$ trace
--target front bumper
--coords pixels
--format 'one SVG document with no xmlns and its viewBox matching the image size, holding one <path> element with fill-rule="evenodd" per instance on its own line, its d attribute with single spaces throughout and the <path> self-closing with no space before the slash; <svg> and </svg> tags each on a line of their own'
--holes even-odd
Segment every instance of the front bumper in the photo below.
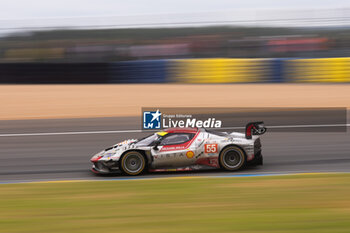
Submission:
<svg viewBox="0 0 350 233">
<path fill-rule="evenodd" d="M 113 161 L 104 161 L 98 160 L 100 161 L 92 161 L 93 164 L 92 167 L 91 171 L 97 174 L 109 174 L 120 173 L 119 167 L 117 162 Z"/>
</svg>

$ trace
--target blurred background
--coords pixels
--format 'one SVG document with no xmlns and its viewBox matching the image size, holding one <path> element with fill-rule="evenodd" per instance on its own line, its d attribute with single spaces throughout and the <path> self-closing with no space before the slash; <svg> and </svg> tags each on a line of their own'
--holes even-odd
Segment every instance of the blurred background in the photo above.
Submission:
<svg viewBox="0 0 350 233">
<path fill-rule="evenodd" d="M 350 127 L 344 111 L 350 104 L 350 0 L 217 0 L 213 1 L 193 0 L 98 0 L 0 0 L 0 233 L 19 232 L 94 232 L 98 231 L 154 232 L 350 232 L 350 177 L 349 173 L 350 161 L 350 133 L 331 131 L 329 127 Z M 145 174 L 139 181 L 127 181 L 128 177 L 110 176 L 95 176 L 90 172 L 92 156 L 101 150 L 129 138 L 139 138 L 149 133 L 141 132 L 142 107 L 166 108 L 179 107 L 208 107 L 241 108 L 231 118 L 246 123 L 248 114 L 253 114 L 266 123 L 267 128 L 309 127 L 313 131 L 278 132 L 269 130 L 262 138 L 264 166 L 248 168 L 234 173 L 221 171 L 190 173 Z M 281 108 L 309 108 L 300 113 L 300 118 L 293 120 L 293 114 Z M 341 111 L 326 114 L 314 108 L 340 107 Z M 276 107 L 275 111 L 250 112 L 249 107 L 255 108 Z M 291 173 L 306 173 L 293 176 L 250 177 Z M 105 180 L 109 182 L 78 182 L 82 181 Z M 198 175 L 203 179 L 183 179 Z M 12 184 L 32 181 L 41 183 Z M 230 127 L 242 127 L 241 122 Z M 294 125 L 282 125 L 287 121 Z"/>
<path fill-rule="evenodd" d="M 40 8 L 36 10 L 26 11 L 25 7 L 36 7 L 26 4 L 23 9 L 10 8 L 3 7 L 0 22 L 0 83 L 157 83 L 170 82 L 203 83 L 270 82 L 350 82 L 350 4 L 345 1 L 318 1 L 316 8 L 314 0 L 307 3 L 285 1 L 284 3 L 253 1 L 249 4 L 233 1 L 220 0 L 217 4 L 203 3 L 195 0 L 190 2 L 180 1 L 167 6 L 155 0 L 150 6 L 139 5 L 140 0 L 122 4 L 105 1 L 100 2 L 111 5 L 96 6 L 90 3 L 83 4 L 63 2 L 52 6 L 40 1 L 35 2 Z"/>
</svg>

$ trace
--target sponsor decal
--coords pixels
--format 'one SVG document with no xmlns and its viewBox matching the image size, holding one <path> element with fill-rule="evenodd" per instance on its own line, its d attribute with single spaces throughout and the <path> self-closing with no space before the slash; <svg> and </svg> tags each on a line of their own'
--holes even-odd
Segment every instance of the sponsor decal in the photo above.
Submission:
<svg viewBox="0 0 350 233">
<path fill-rule="evenodd" d="M 205 149 L 205 153 L 209 154 L 210 153 L 217 153 L 218 151 L 218 144 L 206 144 L 204 145 Z"/>
<path fill-rule="evenodd" d="M 222 124 L 221 120 L 217 120 L 214 118 L 209 118 L 206 120 L 199 120 L 195 118 L 189 118 L 185 120 L 175 120 L 171 118 L 165 119 L 164 117 L 163 120 L 163 128 L 182 127 L 190 127 L 195 128 L 193 127 L 202 128 L 202 127 L 209 128 L 219 128 L 223 125 Z"/>
<path fill-rule="evenodd" d="M 177 109 L 167 109 L 151 108 L 147 108 L 141 111 L 143 112 L 142 119 L 142 129 L 146 130 L 148 129 L 152 130 L 156 129 L 177 128 L 177 127 L 184 128 L 221 128 L 223 124 L 221 119 L 219 120 L 214 117 L 210 117 L 201 115 L 184 114 L 176 113 L 176 114 L 171 111 L 182 111 Z M 186 112 L 186 109 L 182 110 Z"/>
<path fill-rule="evenodd" d="M 161 112 L 159 112 L 159 108 L 157 111 L 144 111 L 143 114 L 143 129 L 160 129 L 161 127 Z"/>
<path fill-rule="evenodd" d="M 187 149 L 186 148 L 186 146 L 182 145 L 176 145 L 172 146 L 163 146 L 161 150 L 162 152 L 165 151 L 181 150 Z"/>
<path fill-rule="evenodd" d="M 192 158 L 194 157 L 194 152 L 192 151 L 188 151 L 186 154 L 187 158 L 191 159 Z"/>
<path fill-rule="evenodd" d="M 220 167 L 218 162 L 218 158 L 217 157 L 213 157 L 211 158 L 199 158 L 196 162 L 197 164 L 202 165 L 213 167 L 219 168 Z"/>
</svg>

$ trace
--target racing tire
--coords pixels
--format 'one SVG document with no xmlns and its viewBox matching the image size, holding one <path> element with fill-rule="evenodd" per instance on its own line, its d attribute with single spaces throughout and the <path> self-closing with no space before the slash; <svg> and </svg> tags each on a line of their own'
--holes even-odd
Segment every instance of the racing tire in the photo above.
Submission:
<svg viewBox="0 0 350 233">
<path fill-rule="evenodd" d="M 146 165 L 146 160 L 142 153 L 141 153 L 137 151 L 131 151 L 127 152 L 122 156 L 120 164 L 120 168 L 122 172 L 123 173 L 127 175 L 135 176 L 140 174 L 144 172 Z"/>
<path fill-rule="evenodd" d="M 246 158 L 245 154 L 242 150 L 242 149 L 236 146 L 227 146 L 220 152 L 219 159 L 220 164 L 221 168 L 222 168 L 229 171 L 235 171 L 240 169 L 244 167 L 246 163 Z"/>
</svg>

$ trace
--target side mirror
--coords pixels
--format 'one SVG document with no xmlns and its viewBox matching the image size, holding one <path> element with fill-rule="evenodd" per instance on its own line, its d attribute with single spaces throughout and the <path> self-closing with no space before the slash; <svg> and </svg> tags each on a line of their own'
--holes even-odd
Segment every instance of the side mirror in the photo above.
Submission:
<svg viewBox="0 0 350 233">
<path fill-rule="evenodd" d="M 153 148 L 154 150 L 158 150 L 158 146 L 160 143 L 160 141 L 156 141 L 158 142 L 155 142 L 155 144 Z"/>
</svg>

